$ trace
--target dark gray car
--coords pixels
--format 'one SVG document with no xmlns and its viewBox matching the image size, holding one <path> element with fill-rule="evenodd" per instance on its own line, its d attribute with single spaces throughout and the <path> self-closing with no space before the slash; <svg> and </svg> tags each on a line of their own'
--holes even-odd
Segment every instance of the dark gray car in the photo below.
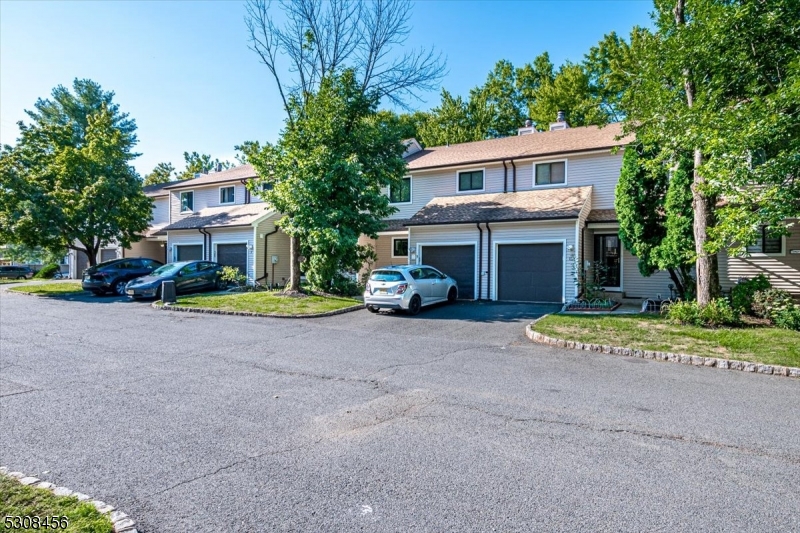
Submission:
<svg viewBox="0 0 800 533">
<path fill-rule="evenodd" d="M 34 273 L 29 267 L 21 266 L 0 266 L 0 278 L 23 279 L 29 279 L 33 277 Z"/>
<path fill-rule="evenodd" d="M 132 280 L 127 284 L 125 292 L 131 298 L 159 298 L 161 294 L 161 289 L 163 281 L 175 281 L 176 293 L 189 293 L 212 289 L 223 290 L 227 284 L 220 277 L 223 266 L 218 263 L 207 261 L 184 261 L 166 264 L 155 270 L 151 274 Z"/>
</svg>

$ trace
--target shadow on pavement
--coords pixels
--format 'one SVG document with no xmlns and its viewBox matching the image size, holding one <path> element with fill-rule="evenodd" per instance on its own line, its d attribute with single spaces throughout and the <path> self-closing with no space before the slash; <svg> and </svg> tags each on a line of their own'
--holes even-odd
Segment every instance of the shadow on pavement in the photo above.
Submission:
<svg viewBox="0 0 800 533">
<path fill-rule="evenodd" d="M 545 314 L 557 312 L 561 310 L 563 304 L 525 303 L 478 301 L 459 301 L 454 304 L 443 303 L 423 308 L 418 316 L 411 316 L 400 311 L 391 311 L 392 316 L 413 320 L 417 319 L 440 320 L 458 320 L 483 323 L 500 322 L 512 322 L 533 319 Z"/>
</svg>

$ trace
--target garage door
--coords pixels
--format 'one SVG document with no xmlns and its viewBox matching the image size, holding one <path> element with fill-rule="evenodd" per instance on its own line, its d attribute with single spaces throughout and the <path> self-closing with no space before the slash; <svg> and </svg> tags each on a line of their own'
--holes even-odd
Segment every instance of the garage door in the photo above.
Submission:
<svg viewBox="0 0 800 533">
<path fill-rule="evenodd" d="M 117 258 L 117 253 L 115 249 L 101 249 L 101 262 L 112 260 Z"/>
<path fill-rule="evenodd" d="M 471 245 L 460 245 L 456 246 L 421 246 L 421 263 L 435 267 L 457 281 L 459 297 L 461 299 L 475 299 L 475 247 Z"/>
<path fill-rule="evenodd" d="M 203 260 L 203 249 L 202 245 L 179 245 L 175 247 L 176 249 L 176 260 L 180 261 Z"/>
<path fill-rule="evenodd" d="M 241 273 L 247 275 L 247 244 L 217 244 L 217 262 L 225 266 L 230 266 L 238 268 Z"/>
<path fill-rule="evenodd" d="M 563 302 L 563 278 L 564 274 L 563 255 L 563 244 L 556 244 L 514 244 L 498 245 L 497 270 L 497 299 L 511 301 L 544 302 Z"/>
</svg>

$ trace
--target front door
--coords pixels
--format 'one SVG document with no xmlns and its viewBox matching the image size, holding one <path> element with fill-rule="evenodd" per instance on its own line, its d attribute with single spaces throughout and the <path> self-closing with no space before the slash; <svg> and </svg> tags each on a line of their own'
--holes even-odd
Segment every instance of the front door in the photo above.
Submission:
<svg viewBox="0 0 800 533">
<path fill-rule="evenodd" d="M 620 240 L 618 234 L 596 234 L 594 237 L 594 256 L 598 271 L 596 272 L 597 282 L 607 289 L 619 289 L 621 285 L 621 253 Z"/>
</svg>

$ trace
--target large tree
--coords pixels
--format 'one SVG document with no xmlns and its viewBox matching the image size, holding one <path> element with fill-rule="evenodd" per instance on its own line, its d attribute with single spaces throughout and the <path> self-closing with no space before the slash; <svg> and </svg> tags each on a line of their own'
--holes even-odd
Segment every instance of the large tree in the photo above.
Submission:
<svg viewBox="0 0 800 533">
<path fill-rule="evenodd" d="M 185 180 L 192 179 L 198 174 L 207 173 L 218 168 L 225 170 L 226 169 L 232 168 L 233 164 L 227 160 L 221 161 L 218 159 L 213 159 L 209 154 L 200 154 L 197 152 L 184 152 L 185 169 L 176 175 L 179 180 Z"/>
<path fill-rule="evenodd" d="M 283 0 L 274 3 L 269 0 L 247 0 L 245 20 L 249 35 L 250 46 L 271 74 L 279 93 L 286 115 L 288 133 L 294 123 L 306 121 L 305 105 L 312 101 L 324 82 L 339 77 L 346 69 L 363 97 L 387 101 L 402 106 L 419 91 L 436 88 L 445 71 L 444 62 L 434 50 L 403 48 L 410 32 L 408 24 L 412 4 L 407 0 Z M 292 239 L 289 290 L 298 290 L 300 281 L 299 256 L 303 232 L 298 231 Z M 298 152 L 298 167 L 313 163 Z M 349 209 L 353 206 L 337 202 L 338 208 Z M 293 224 L 289 216 L 283 224 L 288 228 Z M 350 201 L 346 196 L 340 202 Z"/>
<path fill-rule="evenodd" d="M 33 111 L 27 111 L 31 124 L 19 123 L 21 134 L 15 146 L 3 146 L 0 160 L 0 241 L 53 250 L 68 248 L 86 253 L 92 266 L 96 263 L 98 249 L 112 242 L 128 247 L 148 227 L 153 202 L 142 193 L 141 180 L 130 163 L 137 155 L 131 151 L 136 142 L 135 123 L 113 103 L 113 92 L 107 92 L 90 80 L 75 80 L 72 93 L 62 85 L 53 90 L 51 99 L 37 100 Z"/>
<path fill-rule="evenodd" d="M 144 177 L 143 185 L 151 185 L 167 183 L 172 179 L 175 168 L 171 163 L 165 162 L 159 162 L 154 169 Z"/>
<path fill-rule="evenodd" d="M 615 207 L 620 224 L 619 234 L 623 244 L 638 260 L 638 268 L 643 276 L 648 277 L 660 270 L 668 272 L 679 295 L 685 298 L 693 296 L 695 291 L 691 265 L 694 257 L 694 244 L 692 230 L 691 189 L 691 161 L 687 157 L 671 162 L 658 161 L 655 157 L 657 150 L 652 148 L 646 149 L 640 144 L 631 144 L 625 149 L 620 177 L 616 189 Z"/>
<path fill-rule="evenodd" d="M 281 229 L 293 238 L 293 246 L 300 243 L 307 278 L 314 288 L 329 291 L 341 281 L 343 271 L 358 270 L 366 259 L 374 259 L 374 251 L 368 246 L 358 244 L 359 237 L 364 234 L 374 238 L 383 227 L 382 219 L 396 211 L 381 190 L 388 186 L 399 186 L 405 171 L 401 131 L 393 117 L 379 119 L 377 111 L 379 92 L 364 94 L 352 71 L 347 70 L 340 76 L 330 76 L 323 80 L 317 93 L 308 96 L 304 103 L 295 98 L 290 100 L 295 120 L 288 122 L 277 144 L 266 143 L 260 150 L 251 150 L 246 157 L 270 186 L 266 192 L 254 187 L 255 191 L 285 216 L 278 222 Z M 300 255 L 295 253 L 291 257 L 296 261 Z"/>
<path fill-rule="evenodd" d="M 693 159 L 692 198 L 698 302 L 704 306 L 720 291 L 715 254 L 724 246 L 740 247 L 754 241 L 762 223 L 784 232 L 783 219 L 798 215 L 800 153 L 798 147 L 797 51 L 800 47 L 800 3 L 795 0 L 655 0 L 654 31 L 636 29 L 632 35 L 632 62 L 623 108 L 627 116 L 627 130 L 634 132 L 643 143 L 660 146 L 659 160 L 668 160 L 688 151 Z M 717 209 L 720 199 L 727 204 L 724 209 Z"/>
</svg>

